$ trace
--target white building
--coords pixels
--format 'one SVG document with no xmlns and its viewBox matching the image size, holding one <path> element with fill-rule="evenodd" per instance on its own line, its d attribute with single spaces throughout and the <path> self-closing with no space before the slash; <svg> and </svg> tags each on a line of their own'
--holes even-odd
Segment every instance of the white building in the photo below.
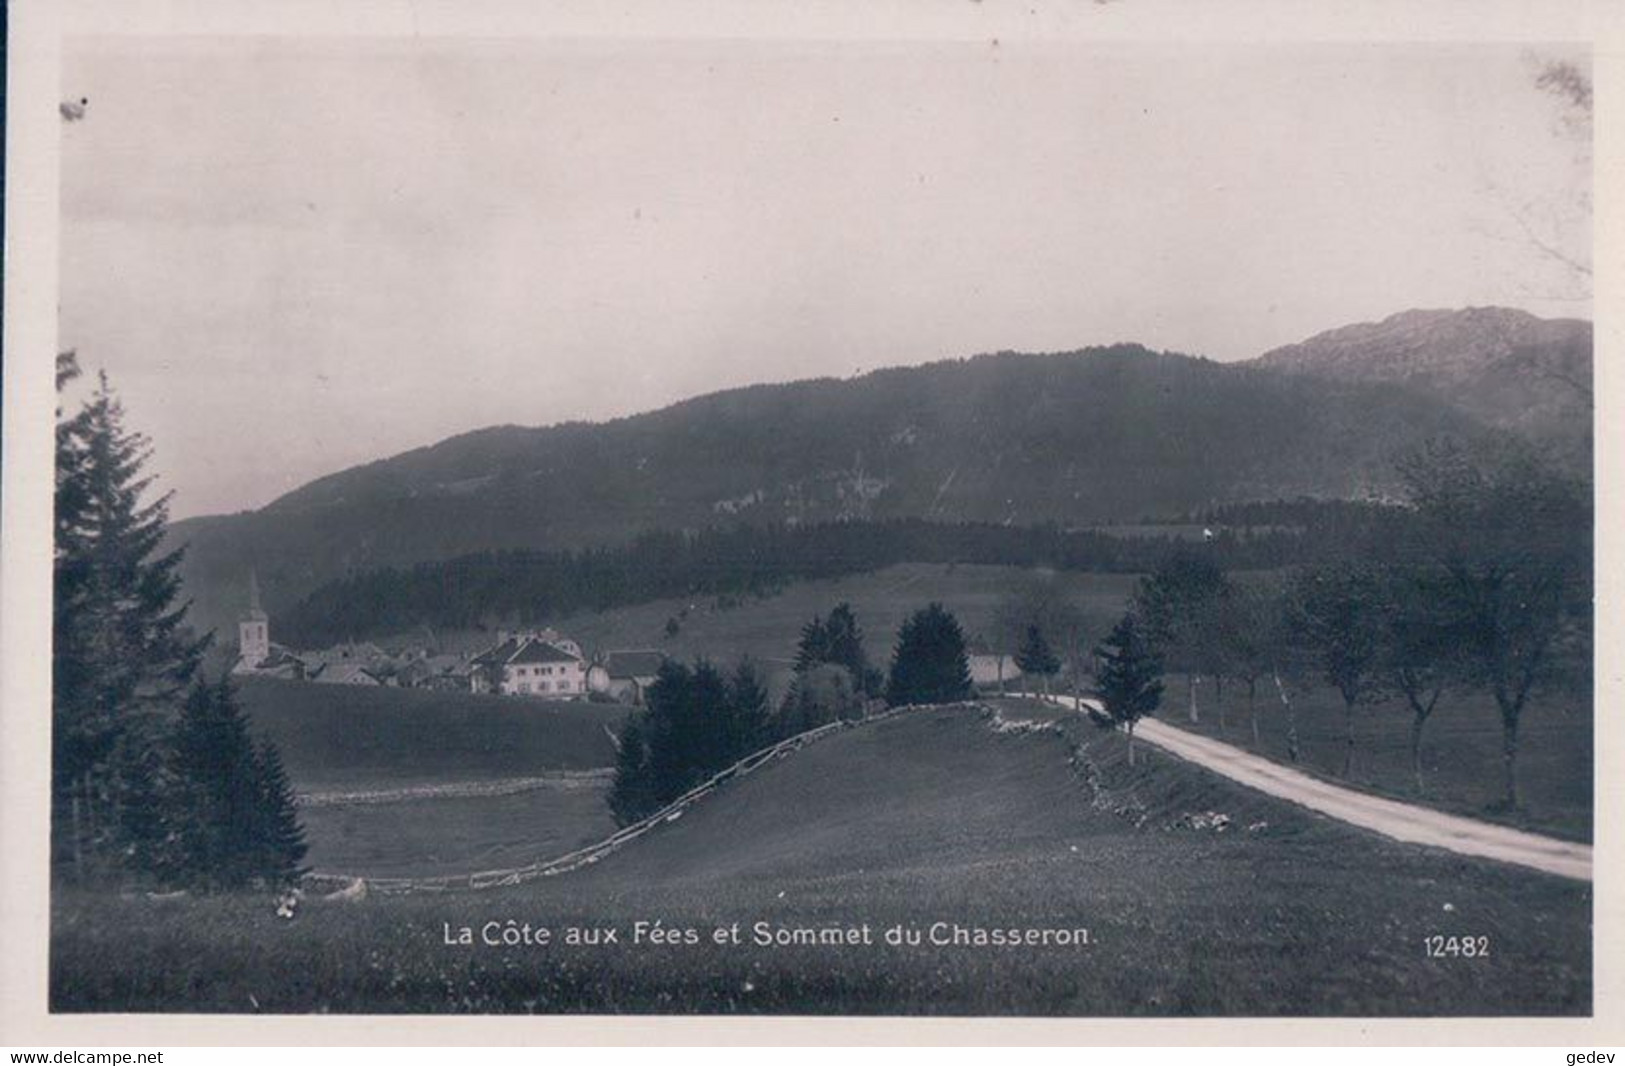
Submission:
<svg viewBox="0 0 1625 1066">
<path fill-rule="evenodd" d="M 237 667 L 242 670 L 252 670 L 270 656 L 269 624 L 268 615 L 261 609 L 256 574 L 250 571 L 250 605 L 239 621 L 239 660 Z"/>
<path fill-rule="evenodd" d="M 563 644 L 574 646 L 574 642 L 555 643 L 527 635 L 508 639 L 471 660 L 470 689 L 477 693 L 499 692 L 506 695 L 523 695 L 570 699 L 583 697 L 588 689 L 586 664 L 579 653 L 567 649 Z"/>
</svg>

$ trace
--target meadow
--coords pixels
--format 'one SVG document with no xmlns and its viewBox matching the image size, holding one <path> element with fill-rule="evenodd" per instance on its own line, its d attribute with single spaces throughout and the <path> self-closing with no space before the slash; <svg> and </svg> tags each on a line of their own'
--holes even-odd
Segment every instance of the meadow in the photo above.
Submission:
<svg viewBox="0 0 1625 1066">
<path fill-rule="evenodd" d="M 629 708 L 581 701 L 550 701 L 453 692 L 333 685 L 250 678 L 239 682 L 240 699 L 256 730 L 276 742 L 296 789 L 307 791 L 523 777 L 549 771 L 586 770 L 613 766 L 615 748 L 611 733 L 625 720 Z"/>
<path fill-rule="evenodd" d="M 601 612 L 585 612 L 551 622 L 588 649 L 653 648 L 682 659 L 703 655 L 728 664 L 745 655 L 768 664 L 787 665 L 793 661 L 802 625 L 816 615 L 825 615 L 840 602 L 850 602 L 862 627 L 870 660 L 883 668 L 889 661 L 898 630 L 909 614 L 933 601 L 942 603 L 957 616 L 967 639 L 995 637 L 994 616 L 1002 600 L 1034 579 L 1052 582 L 1060 594 L 1083 610 L 1098 635 L 1123 611 L 1138 579 L 1136 575 L 1075 572 L 1037 572 L 1016 567 L 910 563 L 841 578 L 797 582 L 767 597 L 668 599 Z M 469 648 L 490 640 L 486 634 L 442 635 Z M 665 626 L 676 618 L 679 631 L 668 637 Z"/>
<path fill-rule="evenodd" d="M 1520 732 L 1519 777 L 1522 802 L 1518 811 L 1499 810 L 1503 787 L 1502 739 L 1499 715 L 1491 695 L 1478 690 L 1447 691 L 1426 723 L 1423 736 L 1423 791 L 1417 791 L 1410 755 L 1410 711 L 1401 699 L 1356 706 L 1354 721 L 1356 743 L 1351 776 L 1341 777 L 1346 742 L 1344 703 L 1330 686 L 1299 682 L 1290 689 L 1296 712 L 1300 751 L 1299 768 L 1337 782 L 1402 800 L 1570 839 L 1591 840 L 1594 802 L 1594 720 L 1590 695 L 1536 692 L 1525 711 Z M 1272 683 L 1267 678 L 1257 689 L 1260 741 L 1253 741 L 1244 685 L 1225 683 L 1222 710 L 1211 678 L 1197 684 L 1198 722 L 1189 721 L 1187 677 L 1169 676 L 1159 717 L 1170 723 L 1289 764 L 1288 719 Z"/>
<path fill-rule="evenodd" d="M 344 900 L 308 899 L 293 920 L 277 919 L 270 899 L 252 894 L 170 899 L 54 892 L 51 999 L 54 1011 L 369 1012 L 642 1012 L 1100 1015 L 1531 1015 L 1588 1013 L 1591 1004 L 1590 885 L 1389 842 L 1239 788 L 1197 769 L 1153 754 L 1126 768 L 1121 738 L 1060 712 L 1052 723 L 1003 725 L 981 706 L 923 710 L 846 730 L 720 789 L 684 814 L 588 869 L 507 888 Z M 1007 947 L 931 944 L 936 927 L 1088 930 L 1087 944 Z M 753 944 L 756 922 L 770 933 L 869 926 L 872 942 Z M 1488 956 L 1428 958 L 1423 939 L 1431 935 L 1487 937 Z M 616 944 L 560 944 L 570 928 L 616 929 Z M 501 932 L 528 924 L 560 939 L 501 946 Z M 1194 828 L 1193 814 L 1224 813 L 1227 829 Z M 891 928 L 921 933 L 921 944 L 886 944 Z"/>
<path fill-rule="evenodd" d="M 518 865 L 568 852 L 615 830 L 606 799 L 615 752 L 613 736 L 630 711 L 619 706 L 400 689 L 335 686 L 251 678 L 240 682 L 241 700 L 256 730 L 276 741 L 301 802 L 300 815 L 310 848 L 306 863 L 316 872 L 353 876 L 387 876 L 459 872 Z"/>
</svg>

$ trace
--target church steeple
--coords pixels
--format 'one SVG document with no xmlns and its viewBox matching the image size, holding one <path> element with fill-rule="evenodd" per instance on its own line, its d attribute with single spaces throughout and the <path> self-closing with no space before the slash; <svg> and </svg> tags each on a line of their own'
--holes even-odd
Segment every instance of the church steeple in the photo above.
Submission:
<svg viewBox="0 0 1625 1066">
<path fill-rule="evenodd" d="M 257 581 L 257 572 L 256 568 L 251 568 L 249 582 L 249 608 L 246 618 L 264 619 L 266 617 L 261 607 L 259 589 Z"/>
<path fill-rule="evenodd" d="M 252 670 L 270 656 L 270 649 L 268 616 L 261 607 L 256 571 L 251 568 L 249 583 L 249 607 L 239 621 L 239 658 L 238 670 Z"/>
</svg>

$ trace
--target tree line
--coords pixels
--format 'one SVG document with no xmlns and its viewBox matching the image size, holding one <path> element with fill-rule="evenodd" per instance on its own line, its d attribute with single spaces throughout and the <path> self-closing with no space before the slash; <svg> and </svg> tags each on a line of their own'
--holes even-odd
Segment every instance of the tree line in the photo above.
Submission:
<svg viewBox="0 0 1625 1066">
<path fill-rule="evenodd" d="M 1314 680 L 1334 688 L 1344 706 L 1343 776 L 1351 774 L 1356 753 L 1355 708 L 1390 699 L 1399 699 L 1411 715 L 1410 750 L 1416 788 L 1424 788 L 1421 752 L 1426 725 L 1442 701 L 1470 691 L 1489 695 L 1501 730 L 1504 809 L 1519 806 L 1518 761 L 1521 726 L 1531 697 L 1537 690 L 1585 690 L 1590 678 L 1593 507 L 1589 485 L 1554 471 L 1524 449 L 1506 445 L 1468 447 L 1443 439 L 1413 453 L 1399 465 L 1406 494 L 1402 532 L 1384 555 L 1290 568 L 1280 573 L 1233 579 L 1214 557 L 1191 551 L 1176 553 L 1142 579 L 1122 626 L 1134 659 L 1186 675 L 1188 716 L 1198 720 L 1197 678 L 1212 679 L 1220 729 L 1225 728 L 1224 681 L 1242 685 L 1253 740 L 1259 741 L 1259 688 L 1269 686 L 1285 711 L 1289 759 L 1301 757 L 1292 694 L 1295 684 Z M 1130 718 L 1156 710 L 1156 699 Z"/>
<path fill-rule="evenodd" d="M 281 757 L 269 741 L 255 741 L 228 679 L 205 681 L 199 666 L 210 639 L 192 634 L 180 596 L 180 551 L 159 551 L 168 517 L 168 496 L 147 500 L 152 480 L 144 471 L 151 452 L 146 437 L 126 427 L 124 411 L 103 374 L 93 394 L 71 416 L 57 408 L 53 574 L 52 873 L 82 882 L 129 883 L 214 889 L 252 884 L 281 885 L 299 876 L 306 847 Z M 74 353 L 63 353 L 56 364 L 59 393 L 81 375 Z"/>
<path fill-rule="evenodd" d="M 1472 690 L 1491 694 L 1503 735 L 1504 807 L 1519 804 L 1517 766 L 1520 726 L 1531 695 L 1540 688 L 1582 684 L 1589 674 L 1592 508 L 1589 487 L 1552 471 L 1527 452 L 1503 445 L 1471 448 L 1442 440 L 1413 454 L 1400 466 L 1407 494 L 1384 553 L 1243 574 L 1228 571 L 1211 542 L 1170 551 L 1140 580 L 1127 611 L 1091 646 L 1086 637 L 1094 622 L 1041 577 L 1013 588 L 996 612 L 1000 638 L 1016 641 L 1016 665 L 1046 693 L 1070 663 L 1074 693 L 1098 695 L 1111 721 L 1126 728 L 1131 764 L 1135 724 L 1160 710 L 1168 673 L 1186 674 L 1189 716 L 1199 718 L 1196 678 L 1213 681 L 1221 729 L 1226 728 L 1224 682 L 1241 687 L 1255 745 L 1260 741 L 1260 690 L 1268 688 L 1286 712 L 1289 758 L 1300 758 L 1293 691 L 1323 682 L 1340 694 L 1345 712 L 1344 776 L 1352 772 L 1357 706 L 1397 697 L 1412 715 L 1411 754 L 1418 789 L 1423 787 L 1421 753 L 1425 725 L 1443 699 Z M 917 611 L 903 624 L 886 674 L 870 666 L 857 617 L 845 603 L 803 625 L 789 692 L 772 712 L 755 669 L 747 663 L 730 683 L 702 661 L 692 668 L 670 665 L 649 694 L 649 707 L 631 725 L 615 787 L 618 817 L 635 820 L 753 749 L 832 721 L 861 719 L 879 701 L 889 706 L 955 702 L 972 696 L 966 637 L 955 617 L 938 603 Z"/>
<path fill-rule="evenodd" d="M 901 627 L 886 675 L 870 666 L 861 628 L 849 604 L 841 603 L 826 616 L 813 618 L 802 628 L 790 687 L 777 709 L 773 711 L 761 669 L 747 658 L 728 677 L 703 658 L 690 665 L 668 660 L 646 693 L 644 709 L 628 718 L 619 735 L 617 764 L 609 805 L 623 826 L 650 815 L 719 771 L 767 745 L 836 721 L 860 721 L 874 706 L 948 703 L 970 698 L 972 691 L 965 638 L 956 618 L 938 603 L 915 612 Z"/>
<path fill-rule="evenodd" d="M 703 596 L 727 599 L 775 594 L 790 582 L 864 573 L 902 563 L 981 564 L 1077 571 L 1135 573 L 1149 570 L 1181 543 L 1170 535 L 1122 536 L 1096 530 L 1069 530 L 1056 525 L 1014 527 L 984 523 L 950 523 L 903 519 L 795 524 L 744 524 L 686 532 L 648 531 L 624 545 L 553 551 L 512 550 L 477 553 L 403 568 L 372 569 L 323 585 L 278 618 L 279 629 L 298 646 L 318 647 L 358 635 L 406 631 L 422 627 L 472 629 L 496 620 L 541 624 L 578 611 L 598 611 L 671 597 Z M 1398 509 L 1374 504 L 1307 500 L 1282 504 L 1266 524 L 1250 527 L 1218 525 L 1204 549 L 1232 569 L 1258 569 L 1379 553 L 1395 533 Z"/>
</svg>

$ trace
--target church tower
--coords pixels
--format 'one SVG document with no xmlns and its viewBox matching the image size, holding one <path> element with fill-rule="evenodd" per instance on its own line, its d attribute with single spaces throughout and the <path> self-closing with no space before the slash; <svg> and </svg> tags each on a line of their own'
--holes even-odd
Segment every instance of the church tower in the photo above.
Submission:
<svg viewBox="0 0 1625 1066">
<path fill-rule="evenodd" d="M 270 656 L 270 644 L 268 630 L 268 615 L 261 609 L 256 573 L 251 569 L 250 578 L 250 607 L 239 620 L 240 669 L 253 669 Z"/>
</svg>

